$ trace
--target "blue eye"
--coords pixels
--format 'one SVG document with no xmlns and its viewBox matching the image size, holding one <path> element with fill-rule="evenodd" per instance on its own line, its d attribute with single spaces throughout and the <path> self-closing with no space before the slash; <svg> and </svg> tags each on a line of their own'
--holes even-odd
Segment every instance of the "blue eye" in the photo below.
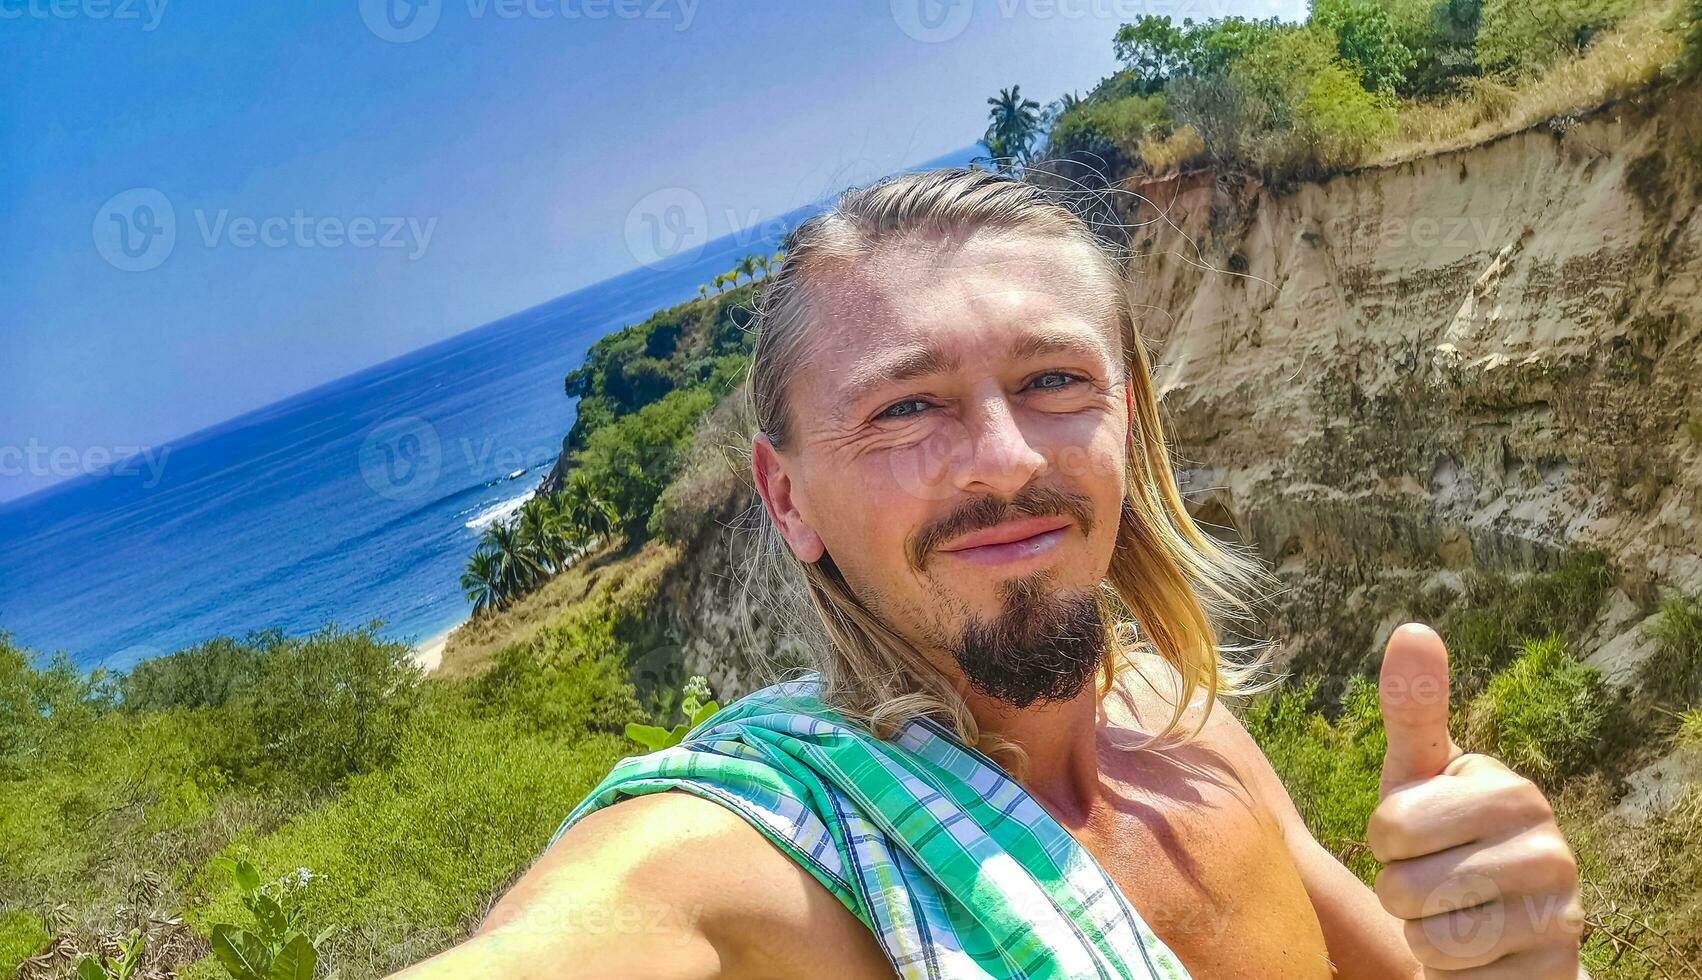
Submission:
<svg viewBox="0 0 1702 980">
<path fill-rule="evenodd" d="M 1087 379 L 1064 371 L 1049 371 L 1038 375 L 1029 386 L 1042 391 L 1062 391 Z M 892 404 L 877 415 L 876 419 L 898 419 L 910 417 L 920 414 L 930 407 L 927 402 L 920 399 L 907 399 Z M 1061 379 L 1059 384 L 1042 384 L 1041 379 L 1054 378 Z M 899 411 L 908 406 L 922 406 L 914 411 Z"/>
<path fill-rule="evenodd" d="M 1059 390 L 1065 388 L 1083 379 L 1061 371 L 1051 371 L 1039 375 L 1031 385 L 1042 390 Z M 1064 383 L 1055 385 L 1043 385 L 1039 383 L 1042 378 L 1054 377 L 1064 379 Z"/>
<path fill-rule="evenodd" d="M 878 418 L 901 418 L 919 414 L 918 412 L 905 412 L 895 413 L 894 410 L 904 406 L 919 405 L 926 407 L 927 403 L 919 399 L 908 399 L 893 404 L 879 414 Z"/>
</svg>

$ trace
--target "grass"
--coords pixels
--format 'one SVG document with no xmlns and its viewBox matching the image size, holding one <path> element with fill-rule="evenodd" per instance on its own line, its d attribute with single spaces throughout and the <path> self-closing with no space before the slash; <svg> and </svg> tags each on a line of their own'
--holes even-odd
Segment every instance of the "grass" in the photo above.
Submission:
<svg viewBox="0 0 1702 980">
<path fill-rule="evenodd" d="M 1702 595 L 1674 595 L 1663 601 L 1659 615 L 1647 629 L 1647 635 L 1654 645 L 1654 651 L 1641 668 L 1639 680 L 1644 692 L 1656 700 L 1683 709 L 1702 704 Z"/>
<path fill-rule="evenodd" d="M 1431 104 L 1409 103 L 1396 115 L 1396 135 L 1366 163 L 1387 164 L 1470 146 L 1525 129 L 1551 119 L 1587 112 L 1648 86 L 1680 58 L 1683 41 L 1676 27 L 1680 2 L 1663 0 L 1642 6 L 1618 26 L 1593 41 L 1578 57 L 1559 60 L 1534 78 L 1514 84 L 1492 79 L 1475 79 L 1466 94 L 1448 102 Z"/>
<path fill-rule="evenodd" d="M 1438 621 L 1448 644 L 1456 693 L 1468 698 L 1481 691 L 1491 675 L 1513 660 L 1523 649 L 1524 642 L 1557 633 L 1563 638 L 1577 643 L 1592 624 L 1613 576 L 1604 556 L 1594 552 L 1582 552 L 1566 558 L 1554 571 L 1522 575 L 1475 571 L 1466 576 L 1463 594 L 1443 600 L 1430 599 L 1426 604 L 1444 603 L 1438 607 L 1418 611 L 1425 617 Z"/>
<path fill-rule="evenodd" d="M 1553 635 L 1525 641 L 1517 659 L 1507 669 L 1495 675 L 1466 711 L 1465 740 L 1476 750 L 1490 754 L 1544 785 L 1555 786 L 1562 777 L 1573 775 L 1595 761 L 1611 705 L 1599 672 L 1573 659 L 1564 640 Z"/>
</svg>

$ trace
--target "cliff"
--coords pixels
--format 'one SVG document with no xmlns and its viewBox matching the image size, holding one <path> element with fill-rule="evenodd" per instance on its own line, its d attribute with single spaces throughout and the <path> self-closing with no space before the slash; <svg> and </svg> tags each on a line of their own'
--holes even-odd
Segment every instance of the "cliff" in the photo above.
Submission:
<svg viewBox="0 0 1702 980">
<path fill-rule="evenodd" d="M 1702 396 L 1694 383 L 1702 374 L 1702 222 L 1697 219 L 1702 117 L 1694 91 L 1668 90 L 1459 150 L 1282 189 L 1208 172 L 1131 183 L 1132 285 L 1184 477 L 1202 518 L 1251 540 L 1292 589 L 1278 614 L 1290 656 L 1352 637 L 1364 654 L 1411 608 L 1412 589 L 1455 584 L 1460 569 L 1540 570 L 1583 548 L 1604 553 L 1617 577 L 1589 656 L 1612 681 L 1628 682 L 1645 650 L 1630 625 L 1647 613 L 1660 589 L 1702 587 Z"/>
</svg>

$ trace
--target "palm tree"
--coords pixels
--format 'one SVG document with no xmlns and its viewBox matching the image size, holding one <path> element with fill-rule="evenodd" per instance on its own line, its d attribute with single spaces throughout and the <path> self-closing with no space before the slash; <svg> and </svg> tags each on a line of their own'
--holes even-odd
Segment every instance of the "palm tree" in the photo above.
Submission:
<svg viewBox="0 0 1702 980">
<path fill-rule="evenodd" d="M 522 507 L 516 529 L 522 548 L 540 566 L 552 574 L 564 568 L 575 547 L 572 533 L 554 498 L 547 496 L 533 496 Z"/>
<path fill-rule="evenodd" d="M 728 273 L 722 273 L 716 275 L 712 281 L 718 294 L 722 291 L 727 283 Z"/>
<path fill-rule="evenodd" d="M 768 256 L 759 254 L 752 257 L 757 268 L 766 276 L 770 269 L 770 260 Z"/>
<path fill-rule="evenodd" d="M 1008 89 L 1001 89 L 999 96 L 988 98 L 990 122 L 986 134 L 981 142 L 1001 169 L 1012 170 L 1030 158 L 1034 141 L 1041 127 L 1040 112 L 1041 106 L 1037 101 L 1020 97 L 1020 86 L 1014 85 Z"/>
<path fill-rule="evenodd" d="M 519 532 L 516 522 L 496 520 L 486 528 L 481 539 L 481 546 L 495 552 L 499 560 L 498 579 L 501 591 L 510 601 L 531 590 L 544 576 L 544 569 Z"/>
<path fill-rule="evenodd" d="M 758 265 L 756 256 L 747 254 L 740 259 L 734 270 L 735 283 L 739 274 L 743 274 L 754 280 L 756 276 Z"/>
<path fill-rule="evenodd" d="M 460 584 L 467 597 L 473 604 L 473 612 L 475 616 L 493 609 L 502 609 L 511 599 L 503 590 L 501 554 L 482 546 L 472 553 L 460 578 Z"/>
<path fill-rule="evenodd" d="M 619 523 L 619 516 L 614 507 L 601 497 L 584 473 L 576 472 L 568 478 L 559 495 L 561 508 L 567 523 L 580 531 L 583 537 L 592 541 L 607 536 Z"/>
<path fill-rule="evenodd" d="M 770 258 L 770 262 L 774 265 L 779 265 L 783 263 L 786 257 L 786 252 L 783 250 L 777 250 Z"/>
<path fill-rule="evenodd" d="M 697 288 L 700 298 L 707 295 L 709 287 L 705 284 L 699 284 Z"/>
</svg>

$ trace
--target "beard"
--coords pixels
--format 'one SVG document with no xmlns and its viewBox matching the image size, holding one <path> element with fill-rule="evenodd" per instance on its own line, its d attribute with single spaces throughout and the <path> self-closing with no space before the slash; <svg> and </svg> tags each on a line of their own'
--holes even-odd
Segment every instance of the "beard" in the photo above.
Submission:
<svg viewBox="0 0 1702 980">
<path fill-rule="evenodd" d="M 1051 573 L 1044 572 L 999 584 L 1005 607 L 994 620 L 972 619 L 949 649 L 970 685 L 980 694 L 1020 709 L 1043 703 L 1067 701 L 1078 695 L 1099 668 L 1108 645 L 1101 607 L 1092 592 L 1058 591 L 1050 587 Z"/>
</svg>

